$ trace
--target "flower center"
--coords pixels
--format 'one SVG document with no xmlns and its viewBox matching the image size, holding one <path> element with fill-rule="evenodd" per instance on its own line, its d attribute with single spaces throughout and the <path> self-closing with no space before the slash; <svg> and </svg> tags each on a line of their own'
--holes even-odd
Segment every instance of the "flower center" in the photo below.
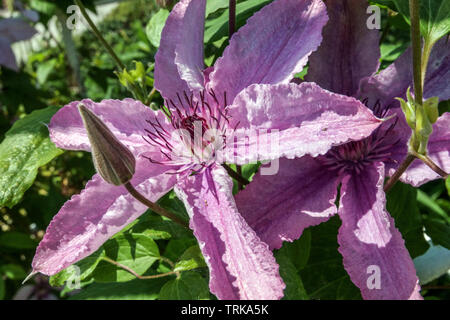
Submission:
<svg viewBox="0 0 450 320">
<path fill-rule="evenodd" d="M 169 120 L 170 124 L 163 124 L 156 118 L 153 120 L 146 120 L 150 124 L 150 128 L 145 130 L 148 135 L 144 139 L 151 145 L 160 149 L 163 160 L 148 159 L 153 163 L 157 163 L 166 165 L 181 166 L 177 173 L 188 170 L 198 172 L 212 165 L 216 160 L 216 152 L 220 149 L 224 148 L 226 131 L 229 127 L 229 116 L 227 116 L 226 101 L 226 94 L 223 105 L 220 103 L 213 91 L 206 92 L 202 91 L 196 97 L 192 93 L 190 97 L 184 92 L 183 99 L 180 94 L 177 94 L 178 101 L 168 100 L 165 102 L 166 107 L 162 109 L 166 116 Z"/>
<path fill-rule="evenodd" d="M 192 139 L 196 138 L 195 137 L 195 132 L 196 126 L 202 127 L 201 128 L 203 133 L 207 131 L 209 128 L 207 124 L 205 119 L 195 114 L 186 117 L 181 120 L 180 124 L 180 128 L 181 128 L 188 131 Z"/>
<path fill-rule="evenodd" d="M 398 121 L 397 117 L 392 119 L 387 120 L 368 137 L 362 140 L 349 142 L 339 146 L 334 147 L 320 159 L 329 170 L 336 171 L 340 174 L 344 172 L 354 172 L 359 173 L 368 165 L 374 162 L 384 162 L 397 161 L 392 158 L 392 148 L 400 141 L 394 129 Z M 390 106 L 384 107 L 377 101 L 372 110 L 376 116 L 381 117 L 386 116 Z M 367 105 L 367 100 L 362 101 Z"/>
</svg>

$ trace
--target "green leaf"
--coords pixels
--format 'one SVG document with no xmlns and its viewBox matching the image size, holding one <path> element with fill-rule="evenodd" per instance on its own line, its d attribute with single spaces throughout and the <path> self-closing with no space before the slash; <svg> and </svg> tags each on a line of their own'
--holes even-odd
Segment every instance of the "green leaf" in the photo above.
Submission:
<svg viewBox="0 0 450 320">
<path fill-rule="evenodd" d="M 449 196 L 450 196 L 450 175 L 445 181 L 446 188 Z"/>
<path fill-rule="evenodd" d="M 275 253 L 276 259 L 280 269 L 279 268 L 280 275 L 286 285 L 286 287 L 284 291 L 284 295 L 283 299 L 288 300 L 308 300 L 308 296 L 305 289 L 301 278 L 290 256 L 288 256 L 286 251 L 280 250 Z"/>
<path fill-rule="evenodd" d="M 168 193 L 158 200 L 159 205 L 175 214 L 180 218 L 187 222 L 189 222 L 189 217 L 182 201 L 178 199 L 174 191 L 172 189 L 172 191 Z"/>
<path fill-rule="evenodd" d="M 433 43 L 445 35 L 450 32 L 450 1 L 446 0 L 420 0 L 420 28 L 422 36 L 431 43 Z M 409 0 L 392 0 L 395 4 L 398 10 L 405 18 L 408 23 L 410 23 L 409 4 Z"/>
<path fill-rule="evenodd" d="M 169 241 L 164 251 L 164 257 L 165 257 L 173 261 L 178 261 L 179 259 L 187 249 L 197 244 L 197 242 L 195 238 L 194 237 L 191 237 L 187 238 L 173 239 Z"/>
<path fill-rule="evenodd" d="M 156 48 L 158 48 L 160 43 L 162 30 L 169 15 L 169 11 L 166 9 L 161 8 L 157 13 L 152 16 L 148 24 L 147 23 L 146 32 L 147 36 L 151 44 Z"/>
<path fill-rule="evenodd" d="M 207 18 L 210 14 L 215 12 L 220 9 L 227 8 L 228 8 L 229 4 L 229 0 L 211 0 L 206 2 L 206 16 Z"/>
<path fill-rule="evenodd" d="M 14 249 L 22 249 L 20 250 L 29 249 L 35 249 L 37 245 L 37 242 L 31 239 L 29 235 L 24 233 L 13 231 L 9 232 L 5 232 L 0 234 L 0 247 L 4 247 Z"/>
<path fill-rule="evenodd" d="M 442 115 L 447 112 L 450 112 L 450 100 L 445 100 L 447 101 L 442 101 L 440 102 L 438 107 L 439 109 L 439 114 Z M 450 196 L 450 180 L 448 177 L 446 180 L 447 185 L 447 189 Z"/>
<path fill-rule="evenodd" d="M 428 242 L 425 240 L 423 232 L 423 222 L 418 207 L 417 200 L 417 190 L 409 185 L 398 182 L 387 194 L 387 202 L 386 206 L 387 210 L 395 220 L 395 224 L 401 233 L 405 241 L 405 244 L 412 258 L 414 258 L 423 254 L 428 250 L 429 246 Z"/>
<path fill-rule="evenodd" d="M 382 61 L 386 61 L 391 62 L 395 61 L 407 48 L 408 47 L 408 43 L 402 42 L 398 42 L 400 43 L 385 43 L 380 46 L 381 58 Z"/>
<path fill-rule="evenodd" d="M 42 85 L 46 82 L 48 77 L 53 70 L 54 72 L 55 67 L 56 67 L 58 62 L 57 59 L 53 59 L 39 63 L 36 73 L 37 75 L 37 79 L 38 83 Z"/>
<path fill-rule="evenodd" d="M 309 228 L 311 235 L 311 245 L 310 256 L 307 265 L 300 271 L 300 275 L 307 293 L 310 299 L 327 299 L 334 300 L 361 299 L 360 291 L 351 281 L 343 266 L 342 257 L 338 251 L 337 235 L 340 224 L 340 219 L 336 216 L 328 221 L 317 226 Z"/>
<path fill-rule="evenodd" d="M 81 292 L 69 298 L 71 300 L 153 300 L 157 299 L 162 286 L 168 279 L 161 279 L 141 280 L 137 279 L 125 282 L 113 283 L 93 283 L 82 289 Z"/>
<path fill-rule="evenodd" d="M 219 40 L 223 37 L 228 35 L 228 26 L 229 10 L 226 8 L 220 16 L 210 19 L 205 22 L 205 27 L 204 42 L 208 43 Z M 250 0 L 241 2 L 236 5 L 236 28 L 238 28 L 245 24 L 246 20 L 251 16 L 257 11 L 267 4 L 273 1 L 271 0 Z"/>
<path fill-rule="evenodd" d="M 31 0 L 31 8 L 41 13 L 43 13 L 47 15 L 53 15 L 56 8 L 56 4 L 54 4 L 48 1 L 40 0 Z"/>
<path fill-rule="evenodd" d="M 159 299 L 164 300 L 189 300 L 210 299 L 210 294 L 207 281 L 203 278 L 197 273 L 192 271 L 188 271 L 181 274 L 179 278 L 169 281 L 161 288 Z"/>
<path fill-rule="evenodd" d="M 3 300 L 5 296 L 5 283 L 2 277 L 0 277 L 0 300 Z"/>
<path fill-rule="evenodd" d="M 199 245 L 194 245 L 187 249 L 182 255 L 179 260 L 176 264 L 174 268 L 174 271 L 179 271 L 177 272 L 186 271 L 207 266 L 205 262 L 199 247 L 197 246 Z"/>
<path fill-rule="evenodd" d="M 191 232 L 185 228 L 177 224 L 170 220 L 161 217 L 161 216 L 148 212 L 135 221 L 125 228 L 122 232 L 129 230 L 129 232 L 136 233 L 142 233 L 148 236 L 154 240 L 167 239 L 174 238 L 174 239 L 192 236 Z"/>
<path fill-rule="evenodd" d="M 15 264 L 8 264 L 0 266 L 0 275 L 3 274 L 8 278 L 12 280 L 21 280 L 26 278 L 27 274 L 23 268 L 19 265 Z"/>
<path fill-rule="evenodd" d="M 255 163 L 257 164 L 247 164 L 242 166 L 242 176 L 250 181 L 252 181 L 252 179 L 254 175 L 258 170 L 261 164 L 259 163 Z"/>
<path fill-rule="evenodd" d="M 27 189 L 32 185 L 37 174 L 38 168 L 44 165 L 63 152 L 59 149 L 50 141 L 46 125 L 59 108 L 53 107 L 49 107 L 44 109 L 35 111 L 21 119 L 15 122 L 11 129 L 6 133 L 5 138 L 0 145 L 0 207 L 4 206 L 11 207 L 18 203 Z"/>
<path fill-rule="evenodd" d="M 103 246 L 106 256 L 114 261 L 132 269 L 140 275 L 143 275 L 154 263 L 160 259 L 159 249 L 153 239 L 143 234 L 124 234 L 107 241 Z M 107 261 L 101 261 L 95 269 L 94 274 L 95 280 L 99 282 L 111 282 L 115 281 L 120 282 L 128 281 L 135 278 L 135 276 L 129 272 Z"/>
<path fill-rule="evenodd" d="M 418 203 L 431 212 L 439 216 L 449 223 L 450 223 L 450 220 L 448 216 L 444 210 L 430 197 L 424 192 L 421 189 L 417 190 L 417 199 Z"/>
<path fill-rule="evenodd" d="M 427 218 L 425 221 L 425 227 L 426 233 L 432 240 L 435 245 L 440 245 L 450 250 L 450 225 L 441 219 L 433 218 Z"/>
<path fill-rule="evenodd" d="M 308 261 L 310 253 L 311 245 L 311 231 L 308 229 L 306 229 L 298 240 L 291 242 L 284 242 L 282 247 L 278 251 L 289 257 L 297 270 L 303 269 L 306 265 Z"/>
<path fill-rule="evenodd" d="M 78 262 L 74 265 L 69 267 L 50 277 L 50 285 L 57 287 L 63 286 L 68 280 L 73 280 L 75 276 L 79 278 L 80 282 L 89 279 L 95 269 L 105 255 L 103 247 L 98 250 L 87 257 Z"/>
<path fill-rule="evenodd" d="M 446 249 L 441 246 L 432 246 L 425 254 L 414 259 L 415 268 L 421 284 L 422 285 L 426 284 L 434 280 L 447 273 L 450 268 L 450 250 Z"/>
</svg>

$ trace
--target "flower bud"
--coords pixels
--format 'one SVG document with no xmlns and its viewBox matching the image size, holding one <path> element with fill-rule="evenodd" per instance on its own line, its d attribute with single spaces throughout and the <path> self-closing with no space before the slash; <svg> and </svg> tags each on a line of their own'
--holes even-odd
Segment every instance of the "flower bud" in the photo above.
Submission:
<svg viewBox="0 0 450 320">
<path fill-rule="evenodd" d="M 89 140 L 91 145 L 93 162 L 97 172 L 107 182 L 114 185 L 121 185 L 130 181 L 135 171 L 135 157 L 128 148 L 121 143 L 100 119 L 91 111 L 82 104 L 78 104 L 78 108 L 88 135 Z"/>
<path fill-rule="evenodd" d="M 407 101 L 406 101 L 401 98 L 395 98 L 400 102 L 401 108 L 402 110 L 406 120 L 409 127 L 414 130 L 415 128 L 416 117 L 415 112 L 414 105 L 412 105 Z"/>
<path fill-rule="evenodd" d="M 432 124 L 436 122 L 439 116 L 438 103 L 439 105 L 439 98 L 437 97 L 432 97 L 423 102 L 423 106 L 427 115 L 429 120 Z"/>
</svg>

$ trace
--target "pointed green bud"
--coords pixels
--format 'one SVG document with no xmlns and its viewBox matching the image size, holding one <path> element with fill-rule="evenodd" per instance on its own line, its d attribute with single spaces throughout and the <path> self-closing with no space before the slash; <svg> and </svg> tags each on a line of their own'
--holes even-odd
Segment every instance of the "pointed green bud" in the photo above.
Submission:
<svg viewBox="0 0 450 320">
<path fill-rule="evenodd" d="M 420 105 L 416 105 L 416 127 L 415 132 L 416 140 L 420 142 L 420 147 L 416 151 L 420 154 L 426 154 L 427 150 L 427 146 L 429 138 L 432 132 L 432 125 L 425 111 L 424 107 Z"/>
<path fill-rule="evenodd" d="M 395 98 L 400 102 L 401 108 L 405 116 L 407 123 L 410 128 L 414 130 L 415 128 L 416 117 L 415 110 L 414 101 L 411 101 L 410 98 L 411 96 L 408 88 L 407 94 L 408 98 L 408 101 L 406 101 L 401 98 Z"/>
<path fill-rule="evenodd" d="M 408 103 L 413 106 L 414 106 L 415 100 L 412 96 L 410 91 L 410 87 L 408 87 L 407 90 L 407 97 Z"/>
<path fill-rule="evenodd" d="M 432 124 L 436 122 L 439 116 L 438 106 L 439 100 L 439 98 L 437 97 L 432 97 L 428 99 L 423 103 L 423 106 L 427 115 L 429 120 Z"/>
<path fill-rule="evenodd" d="M 134 79 L 126 69 L 125 69 L 121 72 L 115 72 L 118 77 L 120 82 L 124 87 L 129 88 L 131 84 L 132 86 L 134 83 Z"/>
<path fill-rule="evenodd" d="M 131 75 L 134 80 L 143 83 L 145 79 L 146 73 L 144 66 L 141 62 L 135 61 L 134 60 L 135 66 L 135 70 L 131 70 Z"/>
<path fill-rule="evenodd" d="M 91 146 L 94 165 L 96 170 L 105 181 L 114 185 L 121 185 L 130 181 L 135 171 L 135 157 L 128 148 L 121 143 L 100 119 L 91 111 L 82 104 L 78 104 L 78 109 L 86 129 Z"/>
</svg>

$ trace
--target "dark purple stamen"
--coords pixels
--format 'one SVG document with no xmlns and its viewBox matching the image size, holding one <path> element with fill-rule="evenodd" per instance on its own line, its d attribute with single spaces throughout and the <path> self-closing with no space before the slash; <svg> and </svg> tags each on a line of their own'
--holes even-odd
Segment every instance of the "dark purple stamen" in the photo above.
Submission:
<svg viewBox="0 0 450 320">
<path fill-rule="evenodd" d="M 367 107 L 372 110 L 373 114 L 379 118 L 384 118 L 390 109 L 391 107 L 391 105 L 383 105 L 379 99 L 376 100 L 375 105 L 374 103 L 372 107 L 369 103 L 369 98 L 364 98 L 361 102 Z"/>
<path fill-rule="evenodd" d="M 321 160 L 326 167 L 330 170 L 341 172 L 353 172 L 360 173 L 366 165 L 375 162 L 397 162 L 392 157 L 391 151 L 394 146 L 399 143 L 400 139 L 395 139 L 394 130 L 398 122 L 398 118 L 387 120 L 368 137 L 362 140 L 349 142 L 339 146 L 333 147 Z M 382 118 L 386 116 L 389 110 L 390 106 L 382 106 L 378 100 L 371 109 L 378 117 Z M 368 98 L 361 101 L 367 105 Z"/>
<path fill-rule="evenodd" d="M 224 93 L 224 104 L 222 105 L 213 90 L 199 92 L 197 98 L 192 92 L 190 96 L 185 92 L 176 94 L 176 98 L 177 102 L 171 99 L 165 101 L 166 107 L 162 109 L 163 113 L 167 116 L 173 129 L 182 129 L 188 132 L 191 139 L 193 141 L 196 129 L 196 125 L 201 124 L 201 133 L 203 138 L 205 132 L 210 129 L 219 131 L 219 135 L 214 138 L 220 137 L 225 143 L 226 132 L 230 125 L 230 118 L 227 114 L 227 100 L 226 93 Z M 156 160 L 146 157 L 152 163 L 168 165 L 182 165 L 182 169 L 178 170 L 176 173 L 188 170 L 195 171 L 201 170 L 210 165 L 198 158 L 195 162 L 188 158 L 173 155 L 174 145 L 172 134 L 173 130 L 166 127 L 156 118 L 150 120 L 146 120 L 150 127 L 144 131 L 148 134 L 143 139 L 151 145 L 158 148 L 167 160 Z M 202 150 L 193 150 L 199 146 L 185 145 L 187 152 L 187 157 L 190 153 L 195 159 Z M 199 147 L 205 149 L 214 141 L 213 137 L 211 141 L 202 141 Z M 210 147 L 208 153 L 210 157 L 214 157 L 216 151 Z M 180 134 L 180 141 L 186 141 L 186 137 Z"/>
</svg>

